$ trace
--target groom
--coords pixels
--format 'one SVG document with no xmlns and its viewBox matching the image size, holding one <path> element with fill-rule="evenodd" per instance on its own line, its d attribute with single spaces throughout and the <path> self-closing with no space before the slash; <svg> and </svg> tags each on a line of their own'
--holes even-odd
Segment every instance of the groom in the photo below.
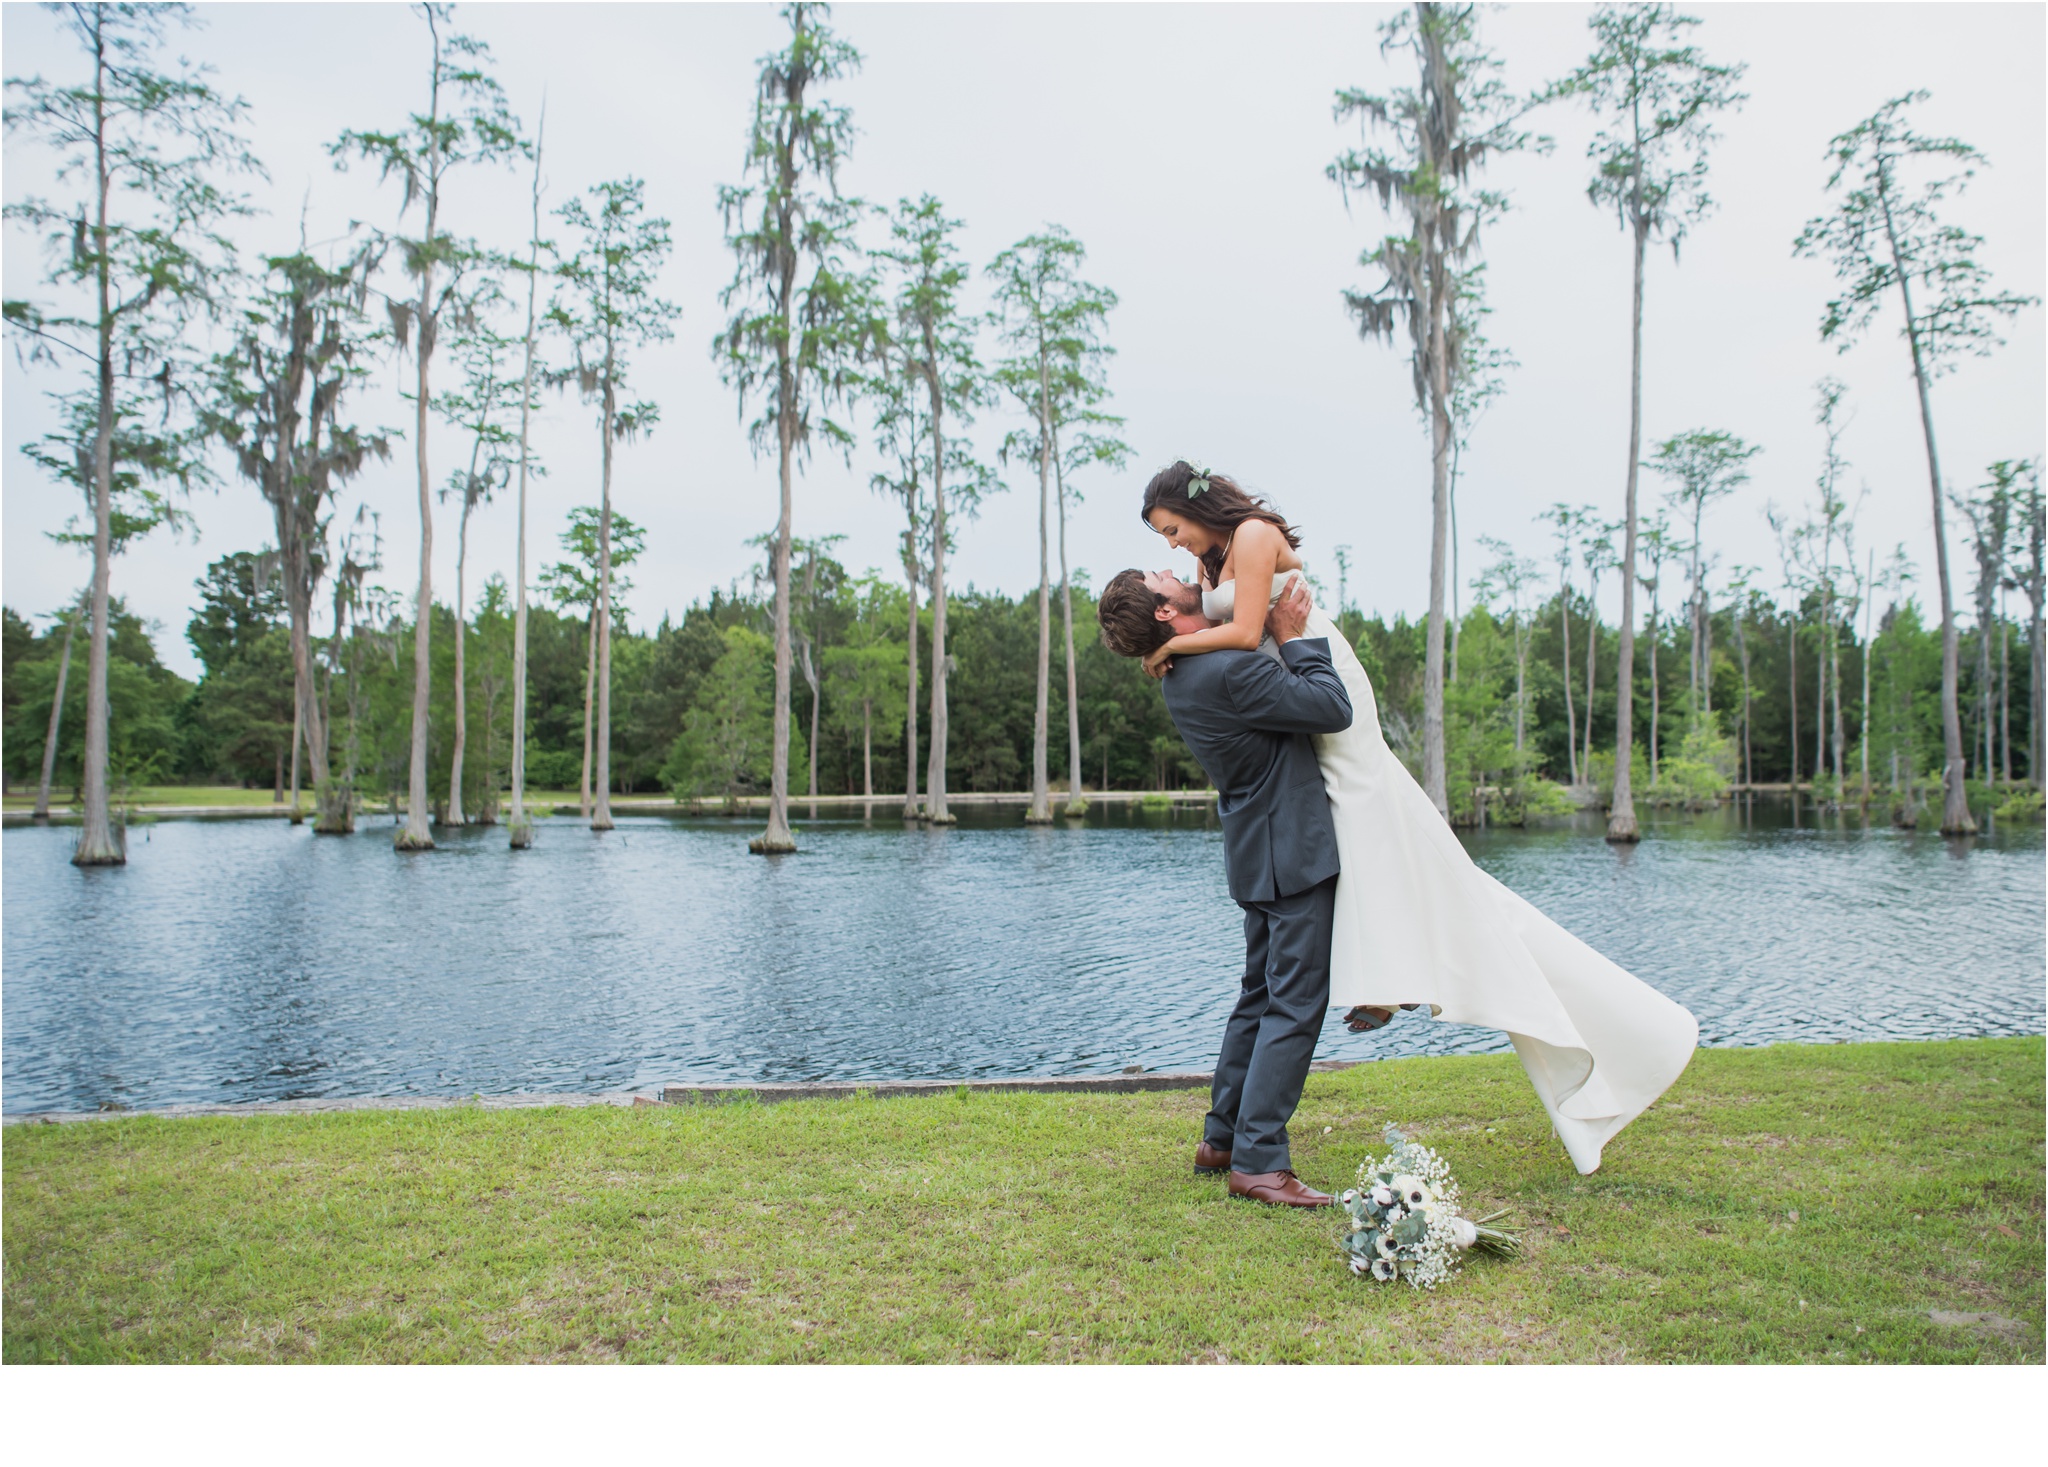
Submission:
<svg viewBox="0 0 2048 1467">
<path fill-rule="evenodd" d="M 1304 1186 L 1292 1171 L 1287 1124 L 1300 1099 L 1328 1002 L 1335 887 L 1339 866 L 1334 828 L 1311 735 L 1346 729 L 1354 712 L 1325 640 L 1303 638 L 1310 600 L 1297 578 L 1269 614 L 1265 628 L 1278 647 L 1278 659 L 1259 651 L 1219 651 L 1179 659 L 1162 682 L 1166 703 L 1179 731 L 1218 791 L 1230 895 L 1245 913 L 1246 954 L 1241 993 L 1226 1028 L 1212 1087 L 1212 1104 L 1194 1160 L 1198 1173 L 1229 1171 L 1229 1193 L 1267 1203 L 1301 1207 L 1328 1206 L 1333 1198 Z M 1200 591 L 1167 572 L 1125 570 L 1108 582 L 1097 607 L 1102 641 L 1119 656 L 1143 657 L 1179 633 L 1200 631 L 1213 624 L 1201 614 Z"/>
</svg>

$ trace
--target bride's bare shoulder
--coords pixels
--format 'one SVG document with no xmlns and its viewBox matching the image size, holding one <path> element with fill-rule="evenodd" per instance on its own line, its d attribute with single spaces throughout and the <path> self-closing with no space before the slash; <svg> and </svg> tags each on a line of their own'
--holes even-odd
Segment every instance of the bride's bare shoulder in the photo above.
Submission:
<svg viewBox="0 0 2048 1467">
<path fill-rule="evenodd" d="M 1301 568 L 1303 563 L 1278 526 L 1261 519 L 1247 519 L 1237 528 L 1232 559 L 1237 562 L 1247 551 L 1261 562 L 1269 562 L 1280 572 Z"/>
</svg>

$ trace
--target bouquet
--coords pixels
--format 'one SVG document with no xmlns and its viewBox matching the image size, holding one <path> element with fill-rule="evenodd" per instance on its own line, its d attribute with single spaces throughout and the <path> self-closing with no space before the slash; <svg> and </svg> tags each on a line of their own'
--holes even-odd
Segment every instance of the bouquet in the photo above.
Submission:
<svg viewBox="0 0 2048 1467">
<path fill-rule="evenodd" d="M 1387 1283 L 1403 1277 L 1415 1288 L 1434 1289 L 1470 1249 L 1511 1256 L 1520 1249 L 1519 1236 L 1488 1225 L 1507 1215 L 1505 1210 L 1470 1220 L 1458 1212 L 1458 1189 L 1448 1164 L 1435 1150 L 1410 1141 L 1390 1124 L 1383 1134 L 1390 1153 L 1380 1158 L 1368 1157 L 1359 1167 L 1356 1187 L 1345 1191 L 1338 1200 L 1348 1217 L 1348 1229 L 1338 1245 L 1353 1272 Z"/>
</svg>

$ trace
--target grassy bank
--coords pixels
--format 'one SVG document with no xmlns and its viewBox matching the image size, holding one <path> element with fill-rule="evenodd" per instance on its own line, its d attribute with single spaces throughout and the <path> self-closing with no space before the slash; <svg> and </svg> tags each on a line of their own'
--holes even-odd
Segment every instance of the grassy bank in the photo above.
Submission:
<svg viewBox="0 0 2048 1467">
<path fill-rule="evenodd" d="M 289 798 L 279 801 L 271 787 L 176 785 L 141 787 L 116 798 L 117 805 L 145 808 L 274 808 L 288 810 Z M 556 791 L 533 790 L 526 793 L 530 803 L 575 805 L 578 798 L 576 790 Z M 4 796 L 4 808 L 9 811 L 30 811 L 35 805 L 34 789 L 13 791 Z M 68 787 L 52 791 L 52 811 L 70 813 L 77 809 Z M 359 818 L 385 813 L 383 798 L 379 797 L 359 807 Z M 313 792 L 308 787 L 300 792 L 300 808 L 310 814 L 314 808 Z"/>
<path fill-rule="evenodd" d="M 1205 1096 L 975 1096 L 690 1108 L 412 1112 L 15 1126 L 4 1132 L 4 1355 L 6 1360 L 1355 1361 L 2040 1361 L 2043 1317 L 2043 1043 L 2038 1039 L 1702 1051 L 1674 1091 L 1609 1147 L 1602 1174 L 1572 1172 L 1511 1056 L 1408 1060 L 1313 1077 L 1296 1125 L 1298 1167 L 1310 1182 L 1339 1187 L 1391 1118 L 1449 1155 L 1473 1205 L 1517 1207 L 1529 1236 L 1521 1262 L 1476 1261 L 1435 1296 L 1353 1280 L 1336 1261 L 1332 1217 L 1237 1204 L 1187 1165 Z"/>
</svg>

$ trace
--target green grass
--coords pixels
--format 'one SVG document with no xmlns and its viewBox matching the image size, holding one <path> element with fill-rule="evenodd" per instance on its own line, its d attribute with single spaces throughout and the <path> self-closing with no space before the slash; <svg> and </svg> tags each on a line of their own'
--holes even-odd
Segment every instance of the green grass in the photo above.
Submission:
<svg viewBox="0 0 2048 1467">
<path fill-rule="evenodd" d="M 288 808 L 290 800 L 276 801 L 271 787 L 243 788 L 236 786 L 152 786 L 136 789 L 131 797 L 118 799 L 117 804 L 142 806 L 197 807 L 267 807 Z M 574 789 L 563 791 L 527 790 L 526 796 L 530 806 L 566 803 L 573 812 L 579 795 Z M 7 793 L 3 806 L 8 810 L 33 810 L 36 792 L 32 789 Z M 383 796 L 365 794 L 365 803 L 359 807 L 359 817 L 387 813 Z M 52 810 L 68 812 L 74 809 L 69 787 L 52 790 Z M 311 789 L 301 790 L 300 805 L 310 816 L 314 807 Z M 509 797 L 501 797 L 501 811 L 509 806 Z"/>
<path fill-rule="evenodd" d="M 692 1360 L 697 1361 L 2041 1361 L 2043 1350 L 2043 1043 L 2037 1039 L 1702 1051 L 1674 1091 L 1608 1147 L 1605 1171 L 1582 1179 L 1568 1165 L 1512 1056 L 1406 1060 L 1313 1077 L 1295 1125 L 1298 1167 L 1309 1181 L 1338 1188 L 1390 1118 L 1447 1153 L 1474 1209 L 1515 1206 L 1529 1240 L 1521 1261 L 1475 1260 L 1434 1296 L 1353 1279 L 1337 1261 L 1334 1218 L 1238 1203 L 1188 1165 L 1205 1096 L 970 1096 L 690 1108 L 400 1112 L 12 1126 L 4 1135 L 4 1359 L 22 1361 Z"/>
<path fill-rule="evenodd" d="M 272 788 L 245 788 L 234 786 L 151 786 L 133 791 L 132 802 L 139 805 L 200 806 L 226 807 L 271 806 L 274 802 Z M 29 810 L 34 808 L 35 790 L 12 792 L 5 797 L 5 808 Z M 68 787 L 52 789 L 52 810 L 72 810 L 71 791 Z M 310 809 L 310 792 L 302 792 L 301 802 Z"/>
</svg>

